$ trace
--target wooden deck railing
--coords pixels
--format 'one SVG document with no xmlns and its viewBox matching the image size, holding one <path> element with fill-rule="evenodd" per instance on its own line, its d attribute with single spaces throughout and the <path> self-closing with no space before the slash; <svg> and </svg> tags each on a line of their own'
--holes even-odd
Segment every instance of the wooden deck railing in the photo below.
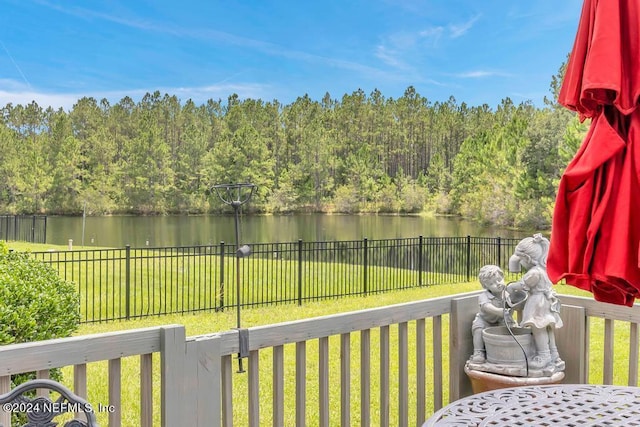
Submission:
<svg viewBox="0 0 640 427">
<path fill-rule="evenodd" d="M 163 334 L 174 329 L 185 330 L 182 326 L 175 325 L 166 327 L 142 329 L 131 331 L 115 332 L 11 345 L 0 347 L 0 395 L 10 391 L 11 375 L 35 371 L 38 378 L 48 378 L 50 369 L 73 366 L 73 392 L 86 399 L 88 383 L 93 384 L 93 379 L 88 380 L 87 371 L 87 364 L 102 361 L 108 361 L 108 402 L 90 402 L 97 411 L 102 411 L 108 418 L 108 426 L 120 426 L 121 422 L 123 405 L 131 402 L 121 402 L 121 362 L 123 358 L 137 355 L 140 359 L 139 377 L 140 401 L 140 411 L 139 426 L 144 427 L 153 427 L 152 415 L 154 408 L 151 398 L 152 370 L 152 354 L 161 351 Z M 0 407 L 0 425 L 10 426 L 10 414 L 5 412 Z M 97 406 L 102 404 L 102 409 Z"/>
<path fill-rule="evenodd" d="M 249 329 L 248 408 L 248 426 L 264 425 L 270 420 L 261 415 L 260 398 L 261 381 L 266 380 L 272 385 L 272 408 L 267 408 L 276 425 L 330 425 L 348 425 L 355 420 L 362 420 L 363 425 L 414 425 L 423 421 L 427 413 L 442 406 L 446 367 L 442 357 L 448 346 L 443 318 L 450 310 L 452 298 L 446 297 L 274 325 L 257 327 Z M 239 351 L 238 331 L 232 331 L 220 335 L 220 353 L 223 359 L 222 401 L 224 417 L 223 425 L 231 425 L 234 401 L 231 391 L 232 359 Z M 295 412 L 293 419 L 287 420 L 286 402 L 294 402 L 293 396 L 285 396 L 284 354 L 286 345 L 293 345 L 291 354 L 295 359 Z M 263 370 L 261 354 L 267 348 L 272 348 L 272 362 L 266 366 L 270 373 L 270 379 L 259 375 Z M 337 381 L 331 381 L 330 360 L 332 356 L 339 360 Z M 426 336 L 433 343 L 427 357 Z M 308 391 L 308 382 L 314 383 L 314 397 Z M 331 400 L 336 401 L 337 414 L 331 411 Z M 378 390 L 377 396 L 371 394 L 372 389 Z M 330 352 L 333 345 L 337 347 L 336 352 Z M 318 366 L 314 372 L 309 365 Z M 372 414 L 371 406 L 378 409 Z M 353 346 L 359 354 L 353 354 Z"/>
<path fill-rule="evenodd" d="M 186 338 L 184 327 L 176 325 L 6 346 L 0 348 L 0 394 L 9 391 L 11 374 L 36 371 L 44 378 L 49 369 L 63 367 L 72 372 L 74 392 L 84 398 L 95 387 L 108 388 L 108 402 L 90 402 L 95 406 L 110 409 L 97 415 L 102 425 L 162 426 L 242 426 L 419 425 L 434 411 L 450 401 L 471 393 L 469 382 L 461 368 L 471 352 L 470 323 L 477 309 L 477 293 L 471 293 L 303 320 Z M 594 383 L 638 385 L 638 324 L 640 320 L 640 306 L 629 308 L 599 303 L 587 298 L 561 296 L 564 327 L 558 331 L 559 351 L 567 363 L 565 383 Z M 123 390 L 122 361 L 137 357 L 135 391 Z M 90 366 L 105 361 L 108 377 L 92 376 Z M 245 373 L 236 373 L 238 353 L 243 353 Z M 615 347 L 617 333 L 625 333 L 624 349 Z M 1 414 L 0 422 L 9 425 L 7 414 Z M 138 397 L 135 403 L 122 395 Z"/>
</svg>

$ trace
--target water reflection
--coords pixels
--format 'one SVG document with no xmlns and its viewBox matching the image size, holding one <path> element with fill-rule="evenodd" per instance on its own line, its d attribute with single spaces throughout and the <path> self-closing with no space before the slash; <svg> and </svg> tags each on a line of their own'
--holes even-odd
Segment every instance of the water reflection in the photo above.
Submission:
<svg viewBox="0 0 640 427">
<path fill-rule="evenodd" d="M 523 237 L 531 233 L 524 231 L 514 231 L 492 227 L 484 227 L 472 222 L 455 218 L 406 216 L 368 215 L 332 215 L 310 214 L 305 215 L 271 216 L 243 216 L 240 221 L 241 241 L 248 243 L 291 242 L 300 239 L 311 241 L 358 240 L 365 238 L 372 239 L 403 238 L 420 236 L 431 237 L 478 236 Z M 129 216 L 87 217 L 84 230 L 84 246 L 102 246 L 119 247 L 129 244 L 134 247 L 151 246 L 185 246 L 223 242 L 234 243 L 234 231 L 233 216 L 204 216 L 173 216 L 151 217 Z M 82 217 L 49 217 L 47 228 L 47 243 L 65 244 L 72 238 L 75 245 L 82 245 Z"/>
</svg>

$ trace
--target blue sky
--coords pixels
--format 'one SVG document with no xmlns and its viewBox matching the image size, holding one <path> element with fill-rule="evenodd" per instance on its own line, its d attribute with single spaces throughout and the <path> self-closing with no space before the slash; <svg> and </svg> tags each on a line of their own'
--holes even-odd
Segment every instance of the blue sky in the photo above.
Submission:
<svg viewBox="0 0 640 427">
<path fill-rule="evenodd" d="M 107 98 L 113 105 L 126 95 L 138 102 L 146 92 L 158 91 L 202 103 L 209 99 L 226 99 L 231 94 L 287 104 L 306 94 L 319 101 L 327 91 L 335 100 L 360 88 L 369 94 L 376 88 L 387 98 L 399 98 L 410 85 L 432 102 L 447 100 L 451 96 L 470 105 L 487 104 L 494 108 L 507 96 L 517 103 L 528 100 L 541 107 L 543 97 L 549 95 L 549 83 L 572 47 L 583 0 L 325 0 L 321 1 L 147 0 L 0 0 L 0 105 L 36 103 L 69 109 L 81 97 Z"/>
</svg>

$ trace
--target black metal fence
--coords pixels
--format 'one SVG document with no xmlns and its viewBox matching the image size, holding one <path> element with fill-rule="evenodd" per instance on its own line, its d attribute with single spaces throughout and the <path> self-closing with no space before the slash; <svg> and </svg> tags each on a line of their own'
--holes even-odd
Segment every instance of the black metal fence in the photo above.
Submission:
<svg viewBox="0 0 640 427">
<path fill-rule="evenodd" d="M 34 243 L 46 243 L 47 220 L 47 216 L 33 215 L 28 216 L 24 215 L 0 215 L 0 240 L 24 241 Z"/>
<path fill-rule="evenodd" d="M 482 264 L 496 264 L 505 267 L 519 239 L 465 237 L 421 238 L 319 242 L 261 243 L 251 245 L 252 256 L 240 259 L 240 270 L 236 271 L 235 247 L 222 242 L 217 245 L 157 248 L 130 248 L 35 252 L 34 256 L 55 268 L 63 278 L 75 282 L 80 296 L 82 322 L 93 322 L 208 310 L 223 310 L 227 308 L 303 302 L 353 295 L 363 295 L 430 285 L 460 283 L 473 280 Z"/>
</svg>

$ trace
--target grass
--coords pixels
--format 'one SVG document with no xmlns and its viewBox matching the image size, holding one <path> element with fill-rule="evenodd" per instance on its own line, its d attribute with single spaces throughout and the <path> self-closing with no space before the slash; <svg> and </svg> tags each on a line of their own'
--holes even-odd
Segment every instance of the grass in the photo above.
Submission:
<svg viewBox="0 0 640 427">
<path fill-rule="evenodd" d="M 282 305 L 241 310 L 242 327 L 257 326 L 382 306 L 478 290 L 478 283 L 472 282 L 455 285 L 443 285 L 386 293 L 365 297 L 349 297 L 319 302 L 310 302 L 303 305 Z M 137 320 L 81 325 L 78 335 L 130 329 L 176 323 L 184 325 L 188 336 L 227 330 L 236 326 L 236 313 L 234 309 L 223 312 L 218 312 L 152 317 Z M 123 426 L 136 426 L 139 415 L 139 358 L 123 358 L 122 374 Z M 319 424 L 317 412 L 318 403 L 317 376 L 318 368 L 317 340 L 307 343 L 307 425 L 312 426 Z M 340 425 L 340 390 L 339 386 L 340 358 L 340 337 L 332 337 L 329 342 L 330 354 L 330 425 Z M 261 425 L 268 425 L 271 418 L 271 350 L 260 351 L 260 367 Z M 95 405 L 108 402 L 107 383 L 107 362 L 91 363 L 88 368 L 89 388 L 89 401 Z M 359 375 L 360 334 L 354 333 L 350 341 L 352 371 L 350 387 L 352 400 L 351 421 L 356 426 L 361 416 L 358 402 L 360 382 Z M 285 391 L 287 411 L 285 425 L 293 425 L 295 413 L 293 396 L 295 391 L 295 345 L 287 345 L 285 349 Z M 233 374 L 234 398 L 234 425 L 247 425 L 247 400 L 242 397 L 247 395 L 247 375 Z M 372 376 L 371 387 L 371 407 L 372 425 L 379 424 L 377 367 L 378 331 L 371 331 Z M 397 386 L 392 372 L 397 372 L 397 344 L 393 328 L 390 341 L 391 369 L 391 425 L 397 424 Z M 409 377 L 414 377 L 416 372 L 415 359 L 415 323 L 409 323 Z M 159 357 L 154 357 L 154 401 L 156 405 L 156 417 L 153 424 L 159 423 L 159 409 L 157 403 L 160 399 Z M 567 286 L 561 286 L 560 293 L 583 295 L 587 294 Z M 411 390 L 410 421 L 415 418 L 415 396 Z M 72 368 L 64 368 L 65 382 L 72 385 Z M 444 316 L 444 342 L 448 344 L 447 327 L 448 317 Z M 430 353 L 431 328 L 427 327 L 427 349 Z M 601 357 L 594 356 L 591 368 L 601 365 Z M 432 377 L 427 373 L 428 390 L 432 390 Z M 99 414 L 101 424 L 106 424 L 106 414 Z M 427 402 L 427 408 L 433 409 L 432 395 Z M 446 369 L 448 349 L 444 348 Z M 592 333 L 599 333 L 596 326 Z M 616 345 L 624 346 L 622 341 Z"/>
<path fill-rule="evenodd" d="M 8 241 L 7 244 L 10 250 L 21 251 L 29 251 L 33 252 L 54 250 L 59 251 L 68 250 L 68 245 L 59 245 L 43 243 L 33 243 L 21 241 Z M 78 250 L 85 249 L 95 249 L 95 246 L 87 246 L 83 247 L 74 245 L 73 248 Z"/>
<path fill-rule="evenodd" d="M 430 286 L 364 296 L 345 297 L 321 301 L 309 301 L 300 306 L 292 304 L 243 309 L 241 315 L 243 328 L 345 312 L 461 293 L 481 289 L 476 281 L 468 283 Z M 82 325 L 76 335 L 81 335 L 178 323 L 184 325 L 188 336 L 227 330 L 236 327 L 236 311 L 232 308 L 222 312 L 202 312 L 195 314 L 164 315 L 126 321 Z M 139 358 L 133 357 L 122 360 L 122 378 L 123 426 L 136 426 L 139 422 Z M 317 341 L 310 341 L 307 346 L 307 396 L 306 421 L 309 426 L 318 425 L 317 374 L 318 370 Z M 330 425 L 340 425 L 340 348 L 339 337 L 331 337 L 330 342 Z M 88 399 L 95 405 L 108 403 L 108 373 L 107 361 L 88 365 Z M 260 367 L 261 425 L 269 425 L 271 415 L 271 350 L 260 351 Z M 602 345 L 603 321 L 596 319 L 591 322 L 590 380 L 595 383 L 602 382 L 602 368 L 603 350 Z M 289 344 L 285 349 L 285 391 L 287 411 L 284 425 L 293 425 L 295 410 L 293 397 L 295 390 L 295 346 Z M 350 387 L 352 401 L 351 420 L 354 425 L 358 423 L 361 416 L 357 401 L 359 397 L 359 370 L 360 334 L 351 334 L 350 342 L 352 371 Z M 233 374 L 234 398 L 234 423 L 239 426 L 247 425 L 247 384 L 247 375 Z M 616 370 L 614 380 L 617 385 L 626 383 L 629 334 L 628 329 L 617 327 L 615 337 L 616 361 L 626 368 Z M 378 331 L 371 331 L 372 376 L 371 387 L 371 413 L 373 425 L 379 424 L 377 365 Z M 393 373 L 397 371 L 397 341 L 392 329 L 391 346 L 391 425 L 397 424 L 397 388 Z M 155 414 L 154 425 L 159 425 L 160 380 L 159 373 L 159 358 L 154 356 L 154 390 Z M 415 324 L 409 323 L 409 376 L 415 376 Z M 63 246 L 23 244 L 11 242 L 10 247 L 16 250 L 30 250 L 67 249 Z M 591 295 L 569 286 L 558 285 L 556 289 L 558 293 L 585 296 Z M 73 382 L 72 367 L 63 369 L 65 383 L 70 387 Z M 445 365 L 447 364 L 448 344 L 447 328 L 448 316 L 444 320 Z M 415 395 L 410 394 L 410 421 L 415 417 Z M 393 280 L 393 273 L 377 273 L 384 281 Z M 107 413 L 99 413 L 100 424 L 107 425 Z M 427 328 L 427 350 L 430 351 L 430 328 Z M 428 390 L 432 390 L 432 377 L 427 373 Z M 428 411 L 433 409 L 432 395 L 427 402 Z"/>
<path fill-rule="evenodd" d="M 479 289 L 475 282 L 461 285 L 442 285 L 418 289 L 386 293 L 367 297 L 350 297 L 318 302 L 307 303 L 302 306 L 284 305 L 247 309 L 241 312 L 243 327 L 256 326 L 376 307 L 470 291 Z M 77 334 L 80 335 L 178 323 L 184 325 L 188 336 L 227 330 L 236 326 L 236 310 L 229 310 L 224 312 L 219 312 L 152 317 L 136 320 L 82 325 Z M 123 426 L 136 426 L 139 415 L 139 358 L 131 357 L 122 360 L 122 402 L 126 403 L 123 409 Z M 317 374 L 318 370 L 317 349 L 317 339 L 307 344 L 307 426 L 318 425 L 317 412 Z M 330 401 L 331 425 L 339 425 L 340 403 L 339 375 L 340 371 L 339 337 L 332 337 L 329 342 L 330 354 L 330 381 L 331 386 Z M 107 379 L 107 362 L 101 362 L 88 365 L 89 391 L 89 401 L 95 405 L 108 402 Z M 260 354 L 261 387 L 260 394 L 264 401 L 261 407 L 261 424 L 269 424 L 271 414 L 271 375 L 271 350 L 262 350 Z M 287 404 L 287 416 L 284 425 L 293 425 L 295 412 L 292 399 L 295 389 L 295 345 L 286 345 L 285 350 L 285 393 Z M 247 394 L 247 375 L 233 374 L 234 397 L 234 425 L 247 425 L 247 399 L 238 398 Z M 359 396 L 359 378 L 355 367 L 359 366 L 359 334 L 352 334 L 350 346 L 352 363 L 351 394 L 353 399 Z M 372 362 L 372 406 L 371 411 L 373 425 L 377 424 L 379 384 L 375 379 L 377 364 L 375 356 Z M 154 358 L 154 402 L 160 402 L 159 356 Z M 391 372 L 397 371 L 397 344 L 392 329 L 391 349 Z M 371 347 L 373 357 L 377 354 L 378 343 L 377 332 L 371 331 Z M 356 425 L 360 416 L 358 404 L 352 408 L 351 420 Z M 63 372 L 67 384 L 72 385 L 72 368 L 65 368 Z M 391 376 L 392 404 L 398 405 L 393 392 L 398 387 Z M 415 354 L 414 339 L 410 339 L 409 355 Z M 415 374 L 415 360 L 410 362 L 410 376 Z M 106 424 L 106 414 L 99 414 L 101 424 Z M 415 336 L 414 325 L 410 325 L 409 337 Z M 391 408 L 392 417 L 397 416 L 397 410 Z M 159 422 L 159 418 L 155 418 L 154 425 Z"/>
<path fill-rule="evenodd" d="M 393 304 L 427 298 L 476 290 L 477 284 L 460 285 L 445 285 L 365 297 L 351 297 L 319 302 L 312 302 L 299 307 L 294 305 L 285 305 L 242 310 L 242 327 L 257 326 Z M 236 310 L 229 310 L 222 313 L 218 312 L 154 317 L 136 320 L 87 325 L 81 325 L 78 335 L 178 323 L 184 325 L 188 336 L 227 330 L 236 326 Z M 123 425 L 136 425 L 139 410 L 138 376 L 139 368 L 139 358 L 125 358 L 122 363 L 123 393 Z M 317 375 L 318 369 L 317 340 L 307 344 L 307 426 L 318 425 L 317 412 Z M 330 401 L 331 425 L 340 425 L 340 395 L 339 382 L 340 368 L 339 337 L 332 337 L 329 342 L 330 354 L 330 382 L 331 386 Z M 271 350 L 260 351 L 260 394 L 263 400 L 261 407 L 261 425 L 268 425 L 271 418 L 271 357 Z M 107 362 L 90 364 L 87 377 L 91 380 L 88 399 L 95 404 L 107 402 Z M 247 395 L 247 375 L 233 374 L 234 396 L 239 397 L 234 403 L 234 425 L 247 425 L 247 400 L 240 397 Z M 286 345 L 285 350 L 285 395 L 293 398 L 295 391 L 295 345 Z M 359 393 L 359 371 L 354 369 L 351 377 L 352 422 L 357 425 L 360 416 L 358 403 Z M 351 363 L 353 367 L 359 366 L 359 334 L 351 334 Z M 378 382 L 372 380 L 372 423 L 376 425 L 377 410 Z M 159 358 L 154 356 L 154 401 L 159 402 Z M 391 339 L 391 372 L 397 368 L 397 356 L 396 341 Z M 295 408 L 288 399 L 286 425 L 294 425 Z M 374 355 L 379 345 L 376 332 L 371 333 L 371 347 Z M 67 367 L 64 371 L 66 381 L 72 382 L 72 369 Z M 392 411 L 391 425 L 397 424 L 397 411 Z M 372 362 L 372 378 L 376 378 L 377 364 Z M 397 390 L 397 384 L 392 381 L 391 390 Z M 103 419 L 102 424 L 106 422 L 106 414 L 99 414 Z M 410 369 L 410 373 L 415 373 L 415 363 Z M 392 391 L 392 402 L 398 405 Z M 415 350 L 410 348 L 410 354 L 415 354 Z M 155 418 L 154 425 L 159 422 L 159 418 Z"/>
<path fill-rule="evenodd" d="M 75 283 L 80 297 L 82 321 L 87 322 L 190 312 L 237 305 L 235 257 L 225 256 L 223 267 L 219 255 L 207 248 L 182 251 L 167 249 L 106 249 L 76 252 L 59 251 L 63 246 L 11 242 L 10 246 L 13 250 L 39 252 L 37 258 L 49 263 L 65 279 Z M 281 257 L 265 258 L 254 256 L 240 261 L 241 304 L 246 307 L 272 303 L 310 302 L 345 295 L 363 295 L 436 284 L 463 282 L 465 278 L 452 274 L 368 265 L 366 271 L 361 264 L 344 262 L 323 262 L 316 259 L 285 259 Z"/>
</svg>

